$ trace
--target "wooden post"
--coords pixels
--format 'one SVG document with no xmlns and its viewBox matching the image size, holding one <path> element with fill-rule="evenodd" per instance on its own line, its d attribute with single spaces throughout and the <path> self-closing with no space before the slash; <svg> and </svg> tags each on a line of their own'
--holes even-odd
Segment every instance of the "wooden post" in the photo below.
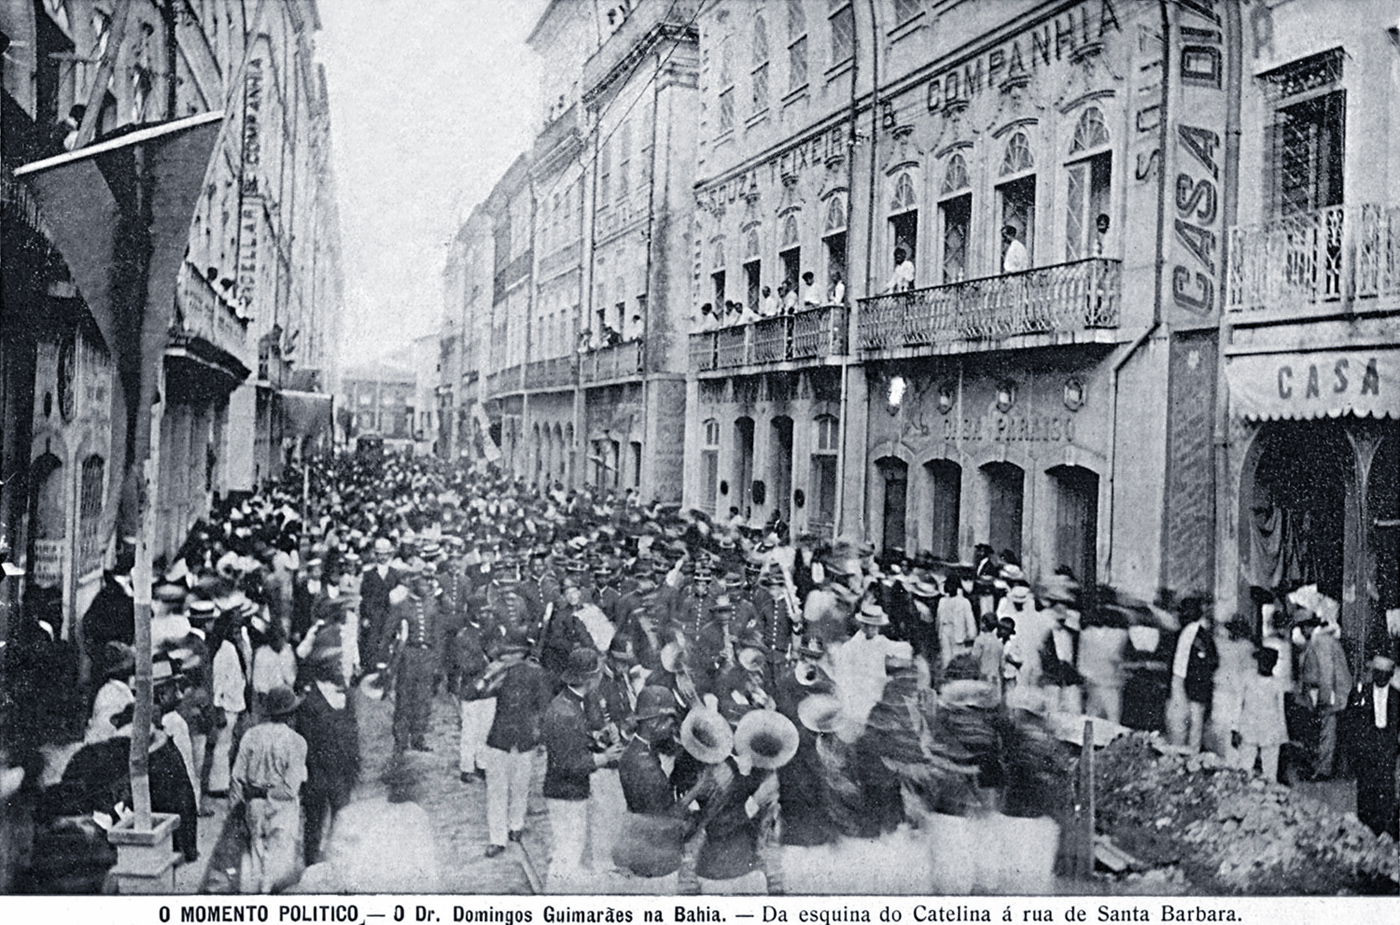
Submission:
<svg viewBox="0 0 1400 925">
<path fill-rule="evenodd" d="M 1080 785 L 1079 789 L 1080 809 L 1078 819 L 1081 829 L 1078 840 L 1080 850 L 1076 865 L 1076 879 L 1087 880 L 1092 878 L 1095 868 L 1095 843 L 1096 833 L 1094 725 L 1092 719 L 1086 719 L 1084 723 L 1082 748 L 1080 762 Z"/>
</svg>

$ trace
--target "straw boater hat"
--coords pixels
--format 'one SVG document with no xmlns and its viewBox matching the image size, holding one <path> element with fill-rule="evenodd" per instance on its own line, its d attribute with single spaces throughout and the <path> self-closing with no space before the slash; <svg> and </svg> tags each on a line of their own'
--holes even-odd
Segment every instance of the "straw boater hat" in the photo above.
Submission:
<svg viewBox="0 0 1400 925">
<path fill-rule="evenodd" d="M 815 733 L 832 733 L 837 728 L 842 708 L 840 699 L 833 694 L 811 694 L 798 703 L 798 717 L 803 726 Z"/>
<path fill-rule="evenodd" d="M 883 608 L 873 601 L 866 601 L 862 606 L 856 618 L 858 622 L 865 625 L 882 626 L 889 626 L 889 619 Z"/>
<path fill-rule="evenodd" d="M 680 743 L 693 757 L 705 764 L 715 764 L 727 758 L 733 747 L 734 740 L 733 733 L 727 721 L 714 709 L 707 707 L 698 707 L 689 713 L 683 722 L 680 731 Z"/>
<path fill-rule="evenodd" d="M 748 767 L 771 770 L 783 767 L 794 757 L 798 747 L 799 737 L 796 728 L 790 719 L 776 711 L 761 709 L 747 712 L 739 721 L 734 734 L 734 750 L 741 769 Z"/>
</svg>

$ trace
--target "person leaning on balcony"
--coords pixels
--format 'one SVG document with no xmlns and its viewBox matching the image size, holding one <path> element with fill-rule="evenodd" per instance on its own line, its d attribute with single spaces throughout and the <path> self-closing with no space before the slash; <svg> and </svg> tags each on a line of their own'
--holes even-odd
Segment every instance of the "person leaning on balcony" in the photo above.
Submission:
<svg viewBox="0 0 1400 925">
<path fill-rule="evenodd" d="M 1030 261 L 1028 252 L 1025 246 L 1017 237 L 1018 233 L 1016 227 L 1010 223 L 1002 227 L 1003 259 L 1002 271 L 1007 274 L 1021 272 L 1030 269 Z"/>
<path fill-rule="evenodd" d="M 782 301 L 782 314 L 793 314 L 797 308 L 798 302 L 797 286 L 795 281 L 790 280 L 784 282 L 780 287 L 779 291 Z"/>
<path fill-rule="evenodd" d="M 822 293 L 815 285 L 815 277 L 813 271 L 805 271 L 802 276 L 802 280 L 804 288 L 804 293 L 803 302 L 804 308 L 811 307 L 819 307 L 822 303 Z"/>
<path fill-rule="evenodd" d="M 707 302 L 702 304 L 698 315 L 695 322 L 695 330 L 698 332 L 706 332 L 715 330 L 718 326 L 717 320 L 714 312 L 712 304 Z"/>
<path fill-rule="evenodd" d="M 903 244 L 895 248 L 895 266 L 891 277 L 885 289 L 886 293 L 910 291 L 914 288 L 914 265 L 908 250 Z"/>
<path fill-rule="evenodd" d="M 831 280 L 828 292 L 828 304 L 837 305 L 843 305 L 845 300 L 846 287 L 843 281 L 841 272 L 837 270 L 833 270 L 831 274 Z"/>
<path fill-rule="evenodd" d="M 762 297 L 759 310 L 761 315 L 765 317 L 775 317 L 779 312 L 779 302 L 777 297 L 773 293 L 770 287 L 764 286 L 762 289 Z"/>
<path fill-rule="evenodd" d="M 747 324 L 758 321 L 761 317 L 757 311 L 757 306 L 741 303 L 739 323 L 743 324 Z"/>
</svg>

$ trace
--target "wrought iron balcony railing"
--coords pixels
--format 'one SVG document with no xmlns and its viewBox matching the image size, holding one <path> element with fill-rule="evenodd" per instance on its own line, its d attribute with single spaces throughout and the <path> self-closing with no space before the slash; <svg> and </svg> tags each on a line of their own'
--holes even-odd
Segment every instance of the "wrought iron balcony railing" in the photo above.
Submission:
<svg viewBox="0 0 1400 925">
<path fill-rule="evenodd" d="M 579 381 L 583 384 L 587 384 L 633 377 L 641 374 L 643 367 L 642 340 L 636 339 L 589 351 L 579 356 Z"/>
<path fill-rule="evenodd" d="M 689 346 L 691 368 L 699 372 L 845 355 L 847 347 L 846 343 L 847 309 L 841 305 L 828 305 L 809 309 L 795 314 L 761 319 L 752 323 L 690 334 Z"/>
<path fill-rule="evenodd" d="M 177 280 L 177 297 L 184 333 L 198 337 L 234 356 L 241 356 L 245 348 L 247 320 L 239 316 L 236 306 L 222 295 L 213 284 L 192 263 L 186 262 L 181 267 Z M 260 357 L 259 366 L 261 370 L 265 361 Z"/>
<path fill-rule="evenodd" d="M 1366 299 L 1383 308 L 1394 307 L 1400 294 L 1400 204 L 1341 205 L 1281 218 L 1261 225 L 1231 228 L 1229 236 L 1228 267 L 1225 306 L 1229 312 L 1267 311 L 1285 314 L 1309 314 L 1343 307 L 1355 312 Z"/>
<path fill-rule="evenodd" d="M 577 376 L 574 356 L 563 356 L 531 361 L 527 365 L 525 371 L 524 388 L 529 389 L 570 388 L 574 386 Z"/>
<path fill-rule="evenodd" d="M 861 299 L 858 330 L 859 348 L 866 351 L 946 345 L 1021 335 L 1117 328 L 1119 320 L 1121 281 L 1120 260 L 1095 258 L 933 287 Z"/>
</svg>

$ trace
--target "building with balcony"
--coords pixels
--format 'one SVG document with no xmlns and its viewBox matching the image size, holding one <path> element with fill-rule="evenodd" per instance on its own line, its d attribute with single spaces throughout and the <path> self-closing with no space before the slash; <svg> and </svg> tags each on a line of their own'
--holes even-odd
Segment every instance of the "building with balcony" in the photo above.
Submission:
<svg viewBox="0 0 1400 925">
<path fill-rule="evenodd" d="M 840 476 L 847 471 L 843 406 L 850 378 L 849 275 L 853 242 L 848 230 L 854 167 L 851 157 L 851 109 L 856 79 L 869 86 L 869 75 L 857 71 L 852 5 L 805 2 L 755 4 L 727 2 L 708 6 L 702 14 L 701 119 L 695 190 L 695 239 L 690 270 L 692 321 L 687 439 L 687 503 L 727 519 L 737 514 L 752 525 L 777 520 L 830 537 L 839 522 Z"/>
<path fill-rule="evenodd" d="M 267 361 L 333 371 L 339 270 L 323 79 L 315 65 L 310 37 L 319 25 L 313 0 L 271 4 L 202 0 L 176 4 L 134 0 L 2 0 L 4 133 L 0 135 L 0 284 L 0 549 L 24 574 L 0 579 L 0 642 L 11 642 L 20 615 L 49 622 L 58 640 L 81 641 L 83 616 L 119 546 L 143 531 L 153 558 L 170 557 L 216 496 L 252 488 L 257 477 L 254 432 L 263 343 L 279 332 Z M 79 720 L 88 705 L 58 699 L 3 729 L 4 735 L 49 735 L 71 705 Z M 77 645 L 55 685 L 78 693 L 90 663 Z M 150 513 L 143 523 L 136 487 L 148 452 Z M 0 891 L 9 886 L 11 852 L 0 852 Z M 8 849 L 10 814 L 0 824 L 0 841 Z M 16 695 L 0 677 L 6 704 Z M 149 412 L 150 441 L 140 438 Z"/>
<path fill-rule="evenodd" d="M 763 4 L 717 3 L 702 13 L 702 112 L 693 267 L 687 501 L 725 516 L 734 509 L 751 522 L 786 519 L 798 530 L 867 537 L 877 545 L 968 561 L 977 541 L 1011 552 L 1034 578 L 1066 565 L 1084 580 L 1110 581 L 1140 592 L 1213 586 L 1214 458 L 1208 425 L 1217 392 L 1216 333 L 1223 283 L 1220 245 L 1233 184 L 1233 149 L 1224 142 L 1240 31 L 1229 4 L 1169 4 L 1166 36 L 1160 7 L 1110 2 L 969 4 L 878 2 L 870 5 L 795 1 Z"/>
<path fill-rule="evenodd" d="M 548 4 L 528 39 L 542 63 L 543 124 L 529 152 L 522 154 L 463 227 L 453 253 L 465 261 L 465 238 L 489 230 L 493 252 L 489 324 L 467 336 L 480 348 L 481 414 L 466 412 L 484 430 L 481 453 L 490 460 L 498 448 L 505 469 L 530 481 L 635 489 L 648 498 L 679 500 L 682 486 L 688 300 L 675 282 L 688 274 L 697 95 L 698 3 L 649 1 L 609 6 L 555 1 Z M 467 313 L 481 319 L 482 307 L 466 307 Z M 463 332 L 477 329 L 468 319 Z"/>
<path fill-rule="evenodd" d="M 1227 392 L 1219 425 L 1226 459 L 1220 487 L 1220 597 L 1249 612 L 1252 588 L 1272 589 L 1312 583 L 1339 604 L 1343 643 L 1355 672 L 1376 652 L 1393 655 L 1384 617 L 1400 606 L 1400 397 L 1400 104 L 1394 91 L 1400 37 L 1392 4 L 1364 2 L 1348 5 L 1345 17 L 1320 2 L 1285 4 L 1253 11 L 1246 36 L 1240 97 L 1239 198 L 1223 247 L 1227 274 L 1220 334 Z"/>
</svg>

